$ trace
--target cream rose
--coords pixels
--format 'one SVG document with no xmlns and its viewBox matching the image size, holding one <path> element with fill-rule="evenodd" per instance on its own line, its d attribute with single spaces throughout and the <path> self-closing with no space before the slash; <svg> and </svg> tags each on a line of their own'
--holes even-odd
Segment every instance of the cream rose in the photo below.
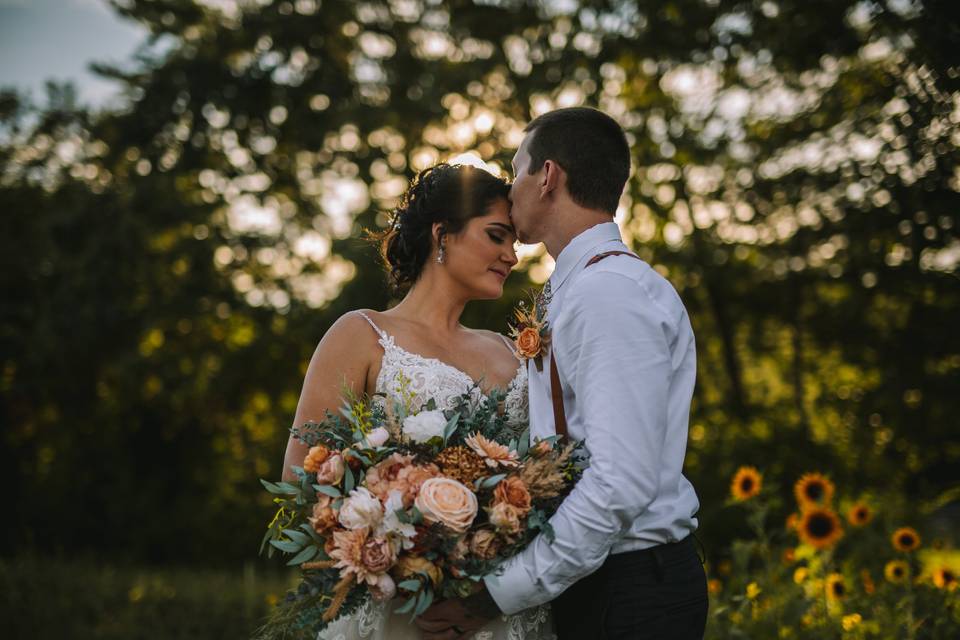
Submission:
<svg viewBox="0 0 960 640">
<path fill-rule="evenodd" d="M 418 443 L 424 443 L 434 437 L 442 437 L 446 426 L 447 421 L 442 411 L 438 410 L 426 411 L 407 417 L 403 422 L 403 433 L 411 440 Z"/>
<path fill-rule="evenodd" d="M 532 358 L 539 355 L 542 347 L 540 334 L 537 330 L 531 327 L 527 327 L 520 332 L 515 341 L 518 353 L 523 357 L 528 358 Z"/>
<path fill-rule="evenodd" d="M 317 473 L 317 481 L 319 484 L 332 485 L 337 485 L 343 477 L 345 470 L 344 462 L 342 456 L 338 453 L 334 453 L 323 462 L 319 467 Z"/>
<path fill-rule="evenodd" d="M 366 527 L 373 530 L 381 523 L 384 513 L 380 500 L 363 487 L 353 489 L 344 501 L 339 511 L 339 521 L 346 529 L 358 529 Z"/>
<path fill-rule="evenodd" d="M 511 504 L 504 502 L 496 503 L 489 511 L 490 522 L 498 529 L 508 534 L 518 534 L 521 530 L 521 514 L 519 510 Z"/>
<path fill-rule="evenodd" d="M 440 523 L 452 530 L 459 533 L 465 532 L 472 523 L 477 514 L 478 504 L 476 496 L 469 488 L 457 481 L 446 477 L 429 478 L 421 485 L 419 493 L 415 500 L 415 506 L 423 515 L 425 521 L 429 523 Z"/>
<path fill-rule="evenodd" d="M 369 589 L 373 599 L 378 602 L 382 602 L 392 599 L 396 594 L 396 584 L 389 574 L 384 573 L 377 578 L 376 584 L 370 585 Z"/>
</svg>

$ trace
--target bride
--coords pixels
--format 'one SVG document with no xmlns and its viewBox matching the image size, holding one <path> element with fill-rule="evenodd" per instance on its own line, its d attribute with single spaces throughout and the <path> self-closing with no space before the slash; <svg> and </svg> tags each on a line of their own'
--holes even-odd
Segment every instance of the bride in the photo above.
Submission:
<svg viewBox="0 0 960 640">
<path fill-rule="evenodd" d="M 455 398 L 467 392 L 477 394 L 499 388 L 507 391 L 505 410 L 511 423 L 527 421 L 527 368 L 517 360 L 511 341 L 497 333 L 464 327 L 459 321 L 467 301 L 500 298 L 507 276 L 517 261 L 514 246 L 516 235 L 509 217 L 508 184 L 486 172 L 472 167 L 441 164 L 420 173 L 408 189 L 383 240 L 383 252 L 392 286 L 407 293 L 400 303 L 386 312 L 352 311 L 337 320 L 321 340 L 308 366 L 294 421 L 296 425 L 323 419 L 326 411 L 336 412 L 341 403 L 344 383 L 355 395 L 372 394 L 391 399 L 401 393 L 412 394 L 414 410 L 433 399 L 439 408 L 451 408 Z M 394 603 L 369 603 L 356 614 L 339 619 L 319 635 L 321 640 L 420 640 L 420 632 L 407 615 L 393 614 Z M 494 619 L 473 636 L 476 640 L 541 640 L 555 637 L 547 606 Z M 291 437 L 287 445 L 284 463 L 284 479 L 294 478 L 290 466 L 302 464 L 308 447 Z"/>
</svg>

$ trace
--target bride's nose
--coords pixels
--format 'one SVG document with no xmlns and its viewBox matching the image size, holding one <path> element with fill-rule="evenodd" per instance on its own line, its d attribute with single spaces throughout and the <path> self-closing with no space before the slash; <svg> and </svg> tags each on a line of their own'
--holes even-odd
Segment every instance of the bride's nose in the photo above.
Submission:
<svg viewBox="0 0 960 640">
<path fill-rule="evenodd" d="M 513 244 L 510 244 L 507 248 L 502 257 L 503 261 L 508 264 L 511 268 L 517 264 L 518 260 L 515 248 Z"/>
</svg>

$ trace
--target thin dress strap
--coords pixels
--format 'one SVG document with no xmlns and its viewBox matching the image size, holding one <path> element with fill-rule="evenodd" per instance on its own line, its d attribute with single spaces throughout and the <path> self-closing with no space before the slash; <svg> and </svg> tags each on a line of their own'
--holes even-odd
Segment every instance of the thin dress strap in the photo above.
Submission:
<svg viewBox="0 0 960 640">
<path fill-rule="evenodd" d="M 498 334 L 504 342 L 513 355 L 517 355 L 517 351 L 515 346 L 513 342 L 507 337 L 502 334 Z"/>
<path fill-rule="evenodd" d="M 381 339 L 385 341 L 389 339 L 388 334 L 377 326 L 370 317 L 360 310 L 356 312 L 363 317 L 367 321 L 380 337 Z"/>
</svg>

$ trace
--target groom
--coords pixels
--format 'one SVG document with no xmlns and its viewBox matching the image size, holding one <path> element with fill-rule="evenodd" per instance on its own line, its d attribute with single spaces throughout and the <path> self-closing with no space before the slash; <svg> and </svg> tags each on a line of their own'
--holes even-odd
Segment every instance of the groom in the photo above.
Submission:
<svg viewBox="0 0 960 640">
<path fill-rule="evenodd" d="M 552 335 L 551 351 L 545 355 L 542 371 L 529 366 L 531 438 L 562 433 L 585 442 L 591 456 L 589 468 L 551 520 L 556 539 L 539 536 L 526 550 L 506 563 L 501 573 L 485 577 L 485 590 L 465 601 L 448 600 L 429 609 L 417 622 L 428 640 L 467 638 L 490 618 L 551 602 L 559 639 L 702 639 L 707 611 L 706 579 L 693 539 L 699 502 L 691 483 L 682 475 L 690 404 L 695 381 L 695 343 L 687 313 L 674 287 L 624 245 L 613 217 L 630 170 L 629 148 L 623 131 L 614 120 L 596 109 L 570 108 L 547 113 L 532 121 L 513 160 L 512 217 L 519 239 L 525 243 L 543 242 L 557 265 L 542 294 Z"/>
</svg>

